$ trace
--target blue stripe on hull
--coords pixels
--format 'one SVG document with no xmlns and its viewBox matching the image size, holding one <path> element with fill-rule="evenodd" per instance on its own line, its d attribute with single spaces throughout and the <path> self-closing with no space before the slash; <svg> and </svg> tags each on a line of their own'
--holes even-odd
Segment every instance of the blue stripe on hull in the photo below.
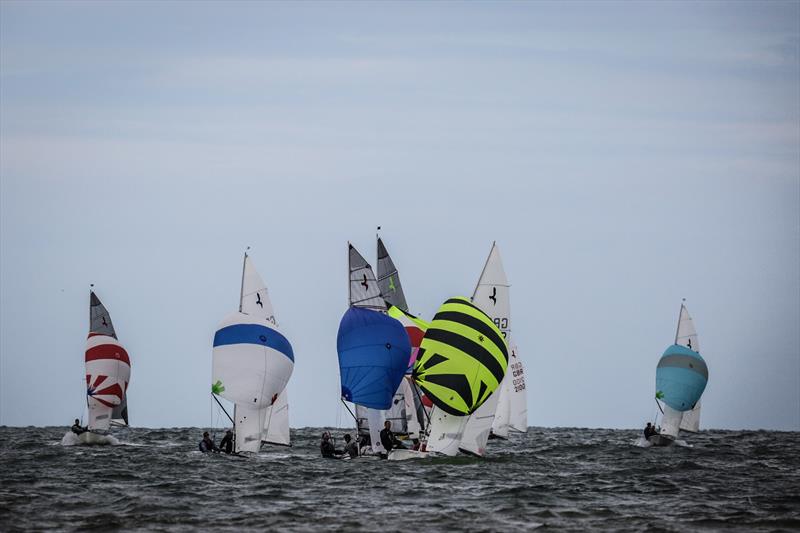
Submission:
<svg viewBox="0 0 800 533">
<path fill-rule="evenodd" d="M 294 362 L 293 350 L 290 343 L 281 333 L 274 329 L 258 324 L 235 324 L 218 330 L 215 334 L 213 346 L 216 347 L 237 344 L 252 344 L 264 346 L 271 348 L 283 354 Z"/>
</svg>

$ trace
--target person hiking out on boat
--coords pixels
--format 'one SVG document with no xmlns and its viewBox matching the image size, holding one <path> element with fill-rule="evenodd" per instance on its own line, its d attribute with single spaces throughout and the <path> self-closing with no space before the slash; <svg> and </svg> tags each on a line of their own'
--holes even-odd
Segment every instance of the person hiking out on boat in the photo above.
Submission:
<svg viewBox="0 0 800 533">
<path fill-rule="evenodd" d="M 384 429 L 380 433 L 380 439 L 382 445 L 386 451 L 387 456 L 392 449 L 405 448 L 403 444 L 398 441 L 391 430 L 391 423 L 388 419 L 384 423 Z"/>
<path fill-rule="evenodd" d="M 199 446 L 200 451 L 205 453 L 216 452 L 220 452 L 219 448 L 215 445 L 214 441 L 210 437 L 208 432 L 203 432 L 203 439 L 200 441 Z"/>
<path fill-rule="evenodd" d="M 80 419 L 75 419 L 74 423 L 71 428 L 71 431 L 76 434 L 79 435 L 87 431 L 87 428 L 81 426 L 79 420 Z"/>
<path fill-rule="evenodd" d="M 657 432 L 654 426 L 649 422 L 648 421 L 644 430 L 644 435 L 645 439 L 649 439 L 651 436 L 656 434 Z"/>
<path fill-rule="evenodd" d="M 221 441 L 219 447 L 220 450 L 228 454 L 232 453 L 233 449 L 233 435 L 231 430 L 227 430 L 225 435 Z"/>
<path fill-rule="evenodd" d="M 331 439 L 330 433 L 324 432 L 322 435 L 322 439 L 320 447 L 321 454 L 323 458 L 336 458 L 337 455 L 341 455 L 341 452 L 336 450 L 333 443 Z"/>
<path fill-rule="evenodd" d="M 344 449 L 344 453 L 348 454 L 352 458 L 358 457 L 359 453 L 359 448 L 357 444 L 351 437 L 348 433 L 343 436 L 345 443 Z"/>
</svg>

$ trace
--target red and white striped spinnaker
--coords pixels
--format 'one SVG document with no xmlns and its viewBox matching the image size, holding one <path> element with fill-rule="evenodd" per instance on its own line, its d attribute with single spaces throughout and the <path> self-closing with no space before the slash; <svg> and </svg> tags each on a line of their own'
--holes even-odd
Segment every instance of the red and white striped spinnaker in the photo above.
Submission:
<svg viewBox="0 0 800 533">
<path fill-rule="evenodd" d="M 90 326 L 85 355 L 85 372 L 89 415 L 88 428 L 93 431 L 107 431 L 111 425 L 128 425 L 126 393 L 130 379 L 130 358 L 124 347 L 118 341 L 109 313 L 93 291 L 90 294 Z"/>
</svg>

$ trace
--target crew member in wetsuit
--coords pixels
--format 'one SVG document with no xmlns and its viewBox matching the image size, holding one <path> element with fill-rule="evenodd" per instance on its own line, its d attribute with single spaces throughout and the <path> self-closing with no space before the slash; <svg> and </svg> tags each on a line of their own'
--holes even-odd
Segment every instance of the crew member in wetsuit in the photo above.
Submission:
<svg viewBox="0 0 800 533">
<path fill-rule="evenodd" d="M 648 422 L 644 430 L 644 435 L 645 439 L 649 439 L 649 437 L 657 433 L 656 432 L 654 425 L 653 427 L 650 422 Z"/>
<path fill-rule="evenodd" d="M 225 435 L 221 441 L 219 447 L 223 451 L 228 454 L 232 453 L 233 449 L 233 435 L 231 431 L 227 430 Z"/>
<path fill-rule="evenodd" d="M 323 458 L 336 458 L 336 456 L 342 454 L 336 450 L 328 432 L 324 432 L 322 435 L 322 440 L 320 446 L 321 454 Z"/>
<path fill-rule="evenodd" d="M 80 424 L 79 419 L 75 419 L 73 426 L 71 427 L 71 431 L 76 434 L 79 435 L 87 431 L 87 428 L 82 427 Z"/>
<path fill-rule="evenodd" d="M 345 442 L 344 453 L 348 454 L 352 458 L 358 457 L 359 453 L 359 448 L 355 441 L 352 440 L 350 434 L 345 434 L 344 437 Z"/>
<path fill-rule="evenodd" d="M 387 458 L 389 452 L 393 449 L 406 448 L 403 444 L 398 441 L 391 430 L 391 422 L 387 419 L 384 423 L 384 429 L 380 433 L 381 444 L 386 451 L 386 454 L 381 454 L 381 458 Z"/>
<path fill-rule="evenodd" d="M 216 452 L 220 451 L 218 447 L 216 446 L 214 442 L 210 437 L 208 432 L 203 432 L 203 439 L 200 441 L 199 446 L 200 451 L 205 453 Z"/>
</svg>

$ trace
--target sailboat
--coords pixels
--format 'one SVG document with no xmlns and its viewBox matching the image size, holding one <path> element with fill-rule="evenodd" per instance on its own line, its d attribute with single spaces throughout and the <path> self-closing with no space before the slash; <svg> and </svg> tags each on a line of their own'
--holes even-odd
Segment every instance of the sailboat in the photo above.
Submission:
<svg viewBox="0 0 800 533">
<path fill-rule="evenodd" d="M 284 444 L 289 444 L 288 419 L 288 404 L 284 410 L 280 406 L 286 402 L 285 389 L 294 367 L 294 353 L 291 345 L 284 335 L 279 331 L 267 288 L 246 251 L 244 253 L 239 310 L 225 318 L 218 327 L 214 337 L 212 361 L 212 395 L 221 397 L 234 403 L 234 415 L 230 417 L 234 427 L 234 452 L 258 452 L 264 440 L 271 442 L 268 437 L 271 433 L 280 435 L 275 441 Z"/>
<path fill-rule="evenodd" d="M 425 456 L 431 453 L 446 455 L 454 455 L 458 452 L 464 429 L 470 416 L 484 404 L 498 387 L 506 372 L 508 361 L 507 347 L 501 332 L 492 319 L 465 297 L 453 297 L 444 302 L 437 312 L 425 333 L 413 370 L 412 375 L 416 383 L 433 404 L 424 452 L 411 450 L 393 450 L 388 459 L 399 460 Z"/>
<path fill-rule="evenodd" d="M 653 445 L 662 446 L 672 444 L 678 437 L 681 430 L 695 432 L 699 430 L 700 400 L 708 381 L 708 367 L 699 352 L 699 341 L 693 321 L 684 303 L 681 303 L 674 343 L 666 349 L 659 361 L 656 372 L 656 402 L 662 416 L 659 432 L 648 439 Z"/>
<path fill-rule="evenodd" d="M 465 453 L 478 456 L 484 455 L 490 434 L 507 439 L 510 429 L 522 432 L 527 431 L 527 416 L 526 395 L 523 366 L 514 346 L 510 351 L 509 365 L 498 390 L 471 416 L 464 429 L 459 449 Z M 472 303 L 485 312 L 499 329 L 507 343 L 511 343 L 510 286 L 507 279 L 497 243 L 493 244 L 472 296 Z"/>
<path fill-rule="evenodd" d="M 386 419 L 391 422 L 391 431 L 400 438 L 418 439 L 425 426 L 425 413 L 421 399 L 421 394 L 414 384 L 410 374 L 420 346 L 424 333 L 428 326 L 426 322 L 411 314 L 404 294 L 399 274 L 381 238 L 377 236 L 377 280 L 381 295 L 388 307 L 387 313 L 402 323 L 411 344 L 411 353 L 406 374 L 394 396 L 391 407 L 386 413 Z"/>
<path fill-rule="evenodd" d="M 386 411 L 392 406 L 392 401 L 406 371 L 411 352 L 410 341 L 401 323 L 386 313 L 387 308 L 372 268 L 352 244 L 348 243 L 349 281 L 348 308 L 341 320 L 337 337 L 337 346 L 341 385 L 341 396 L 343 401 L 353 402 L 360 414 L 353 414 L 360 426 L 365 420 L 373 453 L 379 454 L 386 453 L 380 441 L 380 432 L 383 426 Z"/>
<path fill-rule="evenodd" d="M 118 340 L 109 312 L 94 292 L 90 289 L 90 324 L 85 354 L 85 370 L 88 417 L 87 430 L 77 435 L 69 431 L 62 440 L 62 444 L 114 444 L 117 440 L 107 434 L 111 427 L 124 427 L 128 426 L 127 391 L 130 380 L 131 365 L 128 353 Z"/>
</svg>

